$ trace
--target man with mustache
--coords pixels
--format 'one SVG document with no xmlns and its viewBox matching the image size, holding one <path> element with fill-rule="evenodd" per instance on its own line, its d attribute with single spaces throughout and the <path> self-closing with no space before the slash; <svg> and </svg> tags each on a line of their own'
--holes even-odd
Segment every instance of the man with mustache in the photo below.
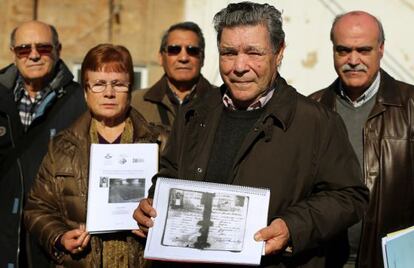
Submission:
<svg viewBox="0 0 414 268">
<path fill-rule="evenodd" d="M 388 233 L 410 226 L 414 224 L 414 139 L 414 87 L 394 79 L 379 66 L 384 53 L 384 32 L 380 21 L 372 15 L 362 11 L 353 11 L 336 17 L 331 28 L 331 40 L 333 45 L 334 66 L 339 78 L 328 87 L 309 96 L 319 101 L 339 113 L 345 122 L 351 143 L 358 157 L 362 170 L 363 181 L 370 190 L 370 201 L 369 206 L 362 221 L 348 229 L 348 233 L 334 241 L 335 245 L 329 248 L 335 250 L 337 255 L 332 261 L 343 261 L 347 267 L 382 267 L 381 238 Z M 337 263 L 331 267 L 340 267 Z"/>
<path fill-rule="evenodd" d="M 73 81 L 73 76 L 60 57 L 61 46 L 56 29 L 52 26 L 39 21 L 30 21 L 22 24 L 14 29 L 11 34 L 10 47 L 15 62 L 0 71 L 0 198 L 1 202 L 0 211 L 0 267 L 48 267 L 47 260 L 37 243 L 31 240 L 22 224 L 22 216 L 25 196 L 30 189 L 43 157 L 46 153 L 49 140 L 61 130 L 67 127 L 82 113 L 86 110 L 83 91 L 78 83 Z"/>
<path fill-rule="evenodd" d="M 201 74 L 201 69 L 204 62 L 204 57 L 205 41 L 201 30 L 198 25 L 192 22 L 182 22 L 173 25 L 163 34 L 159 50 L 159 61 L 163 68 L 165 73 L 160 80 L 149 89 L 137 90 L 132 94 L 132 98 L 131 105 L 136 109 L 150 122 L 168 127 L 172 125 L 178 110 L 182 106 L 204 95 L 208 91 L 214 88 Z"/>
</svg>

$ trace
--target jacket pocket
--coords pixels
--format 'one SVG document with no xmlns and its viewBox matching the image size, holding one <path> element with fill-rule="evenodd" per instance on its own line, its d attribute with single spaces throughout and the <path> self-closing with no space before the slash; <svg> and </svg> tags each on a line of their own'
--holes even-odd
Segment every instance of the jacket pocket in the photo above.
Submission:
<svg viewBox="0 0 414 268">
<path fill-rule="evenodd" d="M 74 172 L 68 171 L 57 171 L 55 175 L 56 177 L 57 190 L 59 201 L 59 205 L 65 216 L 69 221 L 84 222 L 85 214 L 85 197 L 81 190 L 80 179 L 75 177 Z"/>
</svg>

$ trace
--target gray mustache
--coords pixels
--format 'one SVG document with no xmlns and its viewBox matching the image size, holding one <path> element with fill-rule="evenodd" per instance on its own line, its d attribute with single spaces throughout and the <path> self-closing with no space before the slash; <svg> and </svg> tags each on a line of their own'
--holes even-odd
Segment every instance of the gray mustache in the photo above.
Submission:
<svg viewBox="0 0 414 268">
<path fill-rule="evenodd" d="M 367 71 L 368 69 L 368 67 L 367 66 L 363 64 L 359 64 L 354 66 L 352 66 L 348 64 L 345 64 L 341 66 L 341 71 Z"/>
</svg>

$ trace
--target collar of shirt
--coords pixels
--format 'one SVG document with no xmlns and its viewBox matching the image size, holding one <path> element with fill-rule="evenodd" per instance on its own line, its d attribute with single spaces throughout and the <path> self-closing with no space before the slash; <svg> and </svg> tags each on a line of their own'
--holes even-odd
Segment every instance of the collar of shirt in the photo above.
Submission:
<svg viewBox="0 0 414 268">
<path fill-rule="evenodd" d="M 26 95 L 27 99 L 28 97 L 32 103 L 36 103 L 39 102 L 45 98 L 51 91 L 51 89 L 49 85 L 47 86 L 43 89 L 37 92 L 36 93 L 34 99 L 30 96 L 24 85 L 24 81 L 21 75 L 19 73 L 16 81 L 16 85 L 14 90 L 14 94 L 15 102 L 19 102 L 22 98 L 22 97 Z"/>
<path fill-rule="evenodd" d="M 177 105 L 181 105 L 190 101 L 193 97 L 195 93 L 196 83 L 190 90 L 189 94 L 186 95 L 182 101 L 171 88 L 169 85 L 169 92 L 172 94 L 167 94 L 169 97 L 171 102 L 177 104 Z"/>
<path fill-rule="evenodd" d="M 246 110 L 249 111 L 258 109 L 262 108 L 269 102 L 273 95 L 275 90 L 275 87 L 271 89 L 267 90 L 260 98 L 248 106 Z M 227 89 L 223 96 L 222 100 L 224 105 L 227 109 L 234 110 L 238 110 L 230 96 L 230 94 Z"/>
<path fill-rule="evenodd" d="M 356 108 L 361 106 L 371 99 L 378 92 L 380 83 L 380 72 L 378 72 L 378 73 L 372 84 L 370 86 L 363 94 L 354 101 L 351 100 L 346 94 L 341 82 L 339 83 L 340 96 L 344 99 L 354 107 Z"/>
</svg>

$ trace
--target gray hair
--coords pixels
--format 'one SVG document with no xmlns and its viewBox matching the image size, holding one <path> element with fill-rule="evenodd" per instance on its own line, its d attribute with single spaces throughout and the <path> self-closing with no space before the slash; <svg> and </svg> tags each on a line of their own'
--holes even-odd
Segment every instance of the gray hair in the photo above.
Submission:
<svg viewBox="0 0 414 268">
<path fill-rule="evenodd" d="M 374 20 L 377 24 L 379 32 L 378 38 L 378 42 L 379 44 L 383 44 L 385 41 L 385 35 L 384 30 L 382 24 L 379 19 L 372 15 L 366 12 L 362 11 L 353 11 L 341 14 L 340 14 L 335 17 L 333 22 L 332 25 L 330 33 L 330 39 L 333 43 L 334 39 L 334 28 L 340 19 L 347 15 L 361 15 L 365 14 L 370 16 L 370 17 L 374 19 Z"/>
<path fill-rule="evenodd" d="M 224 28 L 229 28 L 233 27 L 249 25 L 253 26 L 261 24 L 267 27 L 274 52 L 277 52 L 284 44 L 285 34 L 282 27 L 283 22 L 282 19 L 281 12 L 274 7 L 268 4 L 261 4 L 245 1 L 247 2 L 234 3 L 230 4 L 215 15 L 213 21 L 215 29 L 217 33 L 217 42 L 220 42 L 222 32 Z"/>
<path fill-rule="evenodd" d="M 50 28 L 52 35 L 52 44 L 56 47 L 58 47 L 60 45 L 58 32 L 57 31 L 55 27 L 51 25 L 47 24 L 46 25 Z M 17 27 L 13 29 L 10 35 L 10 47 L 14 47 L 15 45 L 15 41 L 16 41 L 15 37 L 18 27 Z"/>
<path fill-rule="evenodd" d="M 167 45 L 167 40 L 170 33 L 175 30 L 191 31 L 195 33 L 197 35 L 199 44 L 198 45 L 201 49 L 202 56 L 204 57 L 205 44 L 205 40 L 201 29 L 196 23 L 189 21 L 185 22 L 181 22 L 170 26 L 167 31 L 165 31 L 161 39 L 161 42 L 159 50 L 160 53 L 164 51 Z"/>
</svg>

